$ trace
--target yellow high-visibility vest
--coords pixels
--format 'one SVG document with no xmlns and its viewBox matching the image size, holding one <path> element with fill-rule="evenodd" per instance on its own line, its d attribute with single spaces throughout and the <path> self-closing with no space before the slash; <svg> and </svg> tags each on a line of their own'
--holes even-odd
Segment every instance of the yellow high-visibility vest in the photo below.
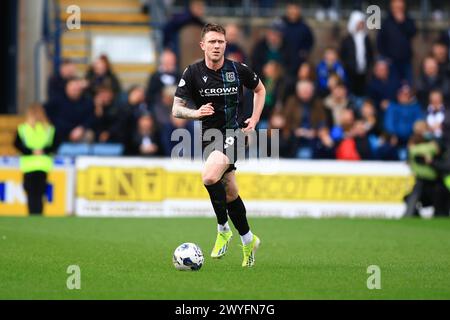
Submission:
<svg viewBox="0 0 450 320">
<path fill-rule="evenodd" d="M 19 125 L 18 130 L 19 137 L 20 137 L 26 147 L 32 150 L 41 150 L 52 145 L 53 143 L 55 131 L 54 127 L 50 125 L 46 126 L 41 123 L 36 123 L 34 127 L 26 123 Z M 20 157 L 20 167 L 23 172 L 28 173 L 26 172 L 40 171 L 49 172 L 53 166 L 53 160 L 50 156 L 43 154 L 45 155 L 24 155 Z"/>
</svg>

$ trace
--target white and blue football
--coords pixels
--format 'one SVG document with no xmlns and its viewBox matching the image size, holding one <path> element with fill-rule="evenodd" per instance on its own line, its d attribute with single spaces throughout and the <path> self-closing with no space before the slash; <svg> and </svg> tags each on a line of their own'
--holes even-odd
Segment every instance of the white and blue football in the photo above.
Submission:
<svg viewBox="0 0 450 320">
<path fill-rule="evenodd" d="M 191 270 L 195 271 L 199 270 L 202 266 L 204 262 L 204 257 L 201 248 L 197 245 L 193 243 L 183 243 L 175 249 L 173 256 L 173 263 L 176 269 L 184 271 L 187 270 Z"/>
</svg>

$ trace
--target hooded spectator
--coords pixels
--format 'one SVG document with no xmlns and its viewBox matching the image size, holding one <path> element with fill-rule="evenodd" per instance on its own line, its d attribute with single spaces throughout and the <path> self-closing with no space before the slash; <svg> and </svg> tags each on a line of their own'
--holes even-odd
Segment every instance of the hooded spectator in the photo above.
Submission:
<svg viewBox="0 0 450 320">
<path fill-rule="evenodd" d="M 371 68 L 373 61 L 373 49 L 366 30 L 366 17 L 361 11 L 353 11 L 350 16 L 347 26 L 348 34 L 342 42 L 340 55 L 347 75 L 348 75 L 349 88 L 352 93 L 358 96 L 364 96 L 366 92 L 366 83 L 368 72 Z"/>
</svg>

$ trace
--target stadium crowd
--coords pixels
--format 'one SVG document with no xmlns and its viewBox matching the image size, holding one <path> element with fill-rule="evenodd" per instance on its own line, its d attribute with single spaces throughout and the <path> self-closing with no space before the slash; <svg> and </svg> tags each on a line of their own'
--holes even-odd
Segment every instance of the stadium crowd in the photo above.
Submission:
<svg viewBox="0 0 450 320">
<path fill-rule="evenodd" d="M 280 129 L 280 156 L 286 158 L 362 160 L 407 160 L 409 146 L 427 140 L 434 140 L 441 143 L 450 118 L 447 108 L 450 98 L 449 30 L 442 30 L 441 36 L 431 47 L 429 53 L 422 62 L 419 77 L 414 77 L 412 63 L 413 57 L 412 40 L 417 32 L 414 20 L 409 16 L 403 0 L 391 0 L 387 17 L 383 20 L 374 42 L 369 38 L 364 13 L 353 11 L 347 22 L 347 34 L 338 47 L 326 47 L 318 64 L 312 64 L 311 52 L 316 44 L 314 33 L 302 17 L 302 9 L 297 3 L 288 3 L 284 14 L 267 27 L 262 38 L 257 41 L 250 52 L 243 50 L 241 28 L 234 24 L 227 25 L 227 58 L 248 64 L 261 78 L 267 90 L 265 106 L 258 128 L 266 129 Z M 123 144 L 125 155 L 156 156 L 170 156 L 174 142 L 170 141 L 171 133 L 177 128 L 195 129 L 192 122 L 175 118 L 170 114 L 174 93 L 182 72 L 178 69 L 179 52 L 176 35 L 183 26 L 190 24 L 204 25 L 204 1 L 193 1 L 185 13 L 173 17 L 164 28 L 164 47 L 156 72 L 150 75 L 147 87 L 134 86 L 124 93 L 106 54 L 96 58 L 83 78 L 77 77 L 76 65 L 70 60 L 63 61 L 58 72 L 48 80 L 48 100 L 44 106 L 50 121 L 54 124 L 58 142 L 111 142 Z"/>
</svg>

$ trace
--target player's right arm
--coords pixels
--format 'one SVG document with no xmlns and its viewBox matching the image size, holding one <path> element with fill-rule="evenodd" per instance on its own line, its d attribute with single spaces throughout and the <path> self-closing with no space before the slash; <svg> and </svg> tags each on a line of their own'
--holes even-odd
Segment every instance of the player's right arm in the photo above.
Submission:
<svg viewBox="0 0 450 320">
<path fill-rule="evenodd" d="M 198 109 L 191 109 L 187 107 L 187 101 L 179 97 L 175 97 L 172 109 L 172 113 L 174 117 L 192 120 L 197 120 L 210 115 L 214 114 L 214 109 L 211 103 L 203 105 Z"/>
<path fill-rule="evenodd" d="M 196 101 L 193 98 L 193 94 L 196 90 L 194 86 L 194 78 L 190 67 L 187 67 L 184 71 L 181 79 L 176 90 L 172 109 L 172 113 L 174 117 L 192 120 L 197 120 L 210 115 L 214 114 L 214 109 L 211 102 L 204 105 L 197 109 L 192 109 L 188 107 L 188 101 Z"/>
</svg>

